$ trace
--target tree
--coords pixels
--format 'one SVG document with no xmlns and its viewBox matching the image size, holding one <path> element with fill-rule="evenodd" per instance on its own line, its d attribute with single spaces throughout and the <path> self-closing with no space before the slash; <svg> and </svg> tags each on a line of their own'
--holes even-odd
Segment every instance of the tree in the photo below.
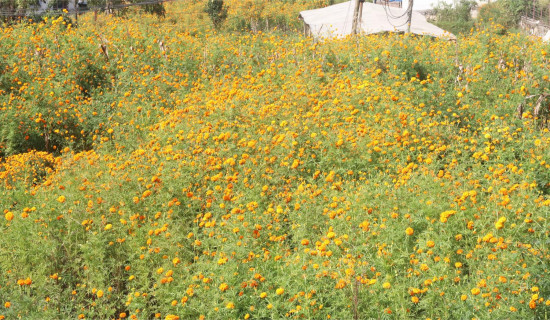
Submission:
<svg viewBox="0 0 550 320">
<path fill-rule="evenodd" d="M 215 28 L 219 29 L 227 17 L 227 6 L 225 6 L 223 0 L 208 0 L 207 5 L 206 3 L 205 11 L 209 16 Z"/>
</svg>

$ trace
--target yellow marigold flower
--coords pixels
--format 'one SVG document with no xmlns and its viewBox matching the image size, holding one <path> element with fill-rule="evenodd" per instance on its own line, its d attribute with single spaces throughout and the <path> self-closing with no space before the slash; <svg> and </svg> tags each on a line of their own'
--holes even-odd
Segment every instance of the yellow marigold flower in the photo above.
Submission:
<svg viewBox="0 0 550 320">
<path fill-rule="evenodd" d="M 99 298 L 103 297 L 104 294 L 102 290 L 98 290 L 96 293 L 97 297 Z"/>
<path fill-rule="evenodd" d="M 467 300 L 467 295 L 463 294 L 462 296 L 461 294 L 461 300 L 463 301 Z"/>
<path fill-rule="evenodd" d="M 220 283 L 219 290 L 223 292 L 227 290 L 229 288 L 228 284 L 224 283 L 222 283 L 221 285 Z"/>
<path fill-rule="evenodd" d="M 173 259 L 172 262 L 175 267 L 177 265 L 182 262 L 181 261 L 180 259 L 176 257 L 176 258 Z"/>
<path fill-rule="evenodd" d="M 414 230 L 410 227 L 408 227 L 405 231 L 407 235 L 411 236 L 412 234 L 413 236 Z"/>
<path fill-rule="evenodd" d="M 62 195 L 58 197 L 57 200 L 58 202 L 63 203 L 67 200 L 66 199 L 65 196 Z"/>
<path fill-rule="evenodd" d="M 391 288 L 391 284 L 388 282 L 384 282 L 382 286 L 384 289 L 388 289 Z"/>
<path fill-rule="evenodd" d="M 5 213 L 5 218 L 8 222 L 9 221 L 13 220 L 14 216 L 12 212 L 11 211 L 7 211 L 9 212 Z"/>
<path fill-rule="evenodd" d="M 276 294 L 278 295 L 282 295 L 283 294 L 285 290 L 283 288 L 279 288 L 276 290 Z"/>
<path fill-rule="evenodd" d="M 427 242 L 427 247 L 432 248 L 435 246 L 435 242 L 431 240 L 430 240 L 428 241 Z"/>
<path fill-rule="evenodd" d="M 233 302 L 229 302 L 228 304 L 227 302 L 226 308 L 229 309 L 234 309 L 235 307 L 234 303 Z"/>
<path fill-rule="evenodd" d="M 481 291 L 480 289 L 476 287 L 476 288 L 471 289 L 471 293 L 474 295 L 479 295 Z"/>
<path fill-rule="evenodd" d="M 266 292 L 262 292 L 261 294 L 260 292 L 260 298 L 262 298 L 262 299 L 266 297 L 267 297 L 267 293 Z"/>
<path fill-rule="evenodd" d="M 504 226 L 505 221 L 506 223 L 507 218 L 505 217 L 500 217 L 496 223 L 495 224 L 495 228 L 498 230 L 502 229 Z"/>
<path fill-rule="evenodd" d="M 107 224 L 106 226 L 105 224 L 104 230 L 110 230 L 112 228 L 112 224 Z"/>
</svg>

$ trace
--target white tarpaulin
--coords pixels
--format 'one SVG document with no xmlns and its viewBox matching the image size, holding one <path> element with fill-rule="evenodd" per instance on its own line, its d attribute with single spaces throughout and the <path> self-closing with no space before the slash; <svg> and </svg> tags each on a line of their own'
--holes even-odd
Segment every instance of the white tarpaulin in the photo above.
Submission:
<svg viewBox="0 0 550 320">
<path fill-rule="evenodd" d="M 308 27 L 312 35 L 317 38 L 344 37 L 352 32 L 353 13 L 356 0 L 352 0 L 323 8 L 304 11 L 300 12 L 300 16 Z M 363 33 L 368 34 L 386 32 L 406 32 L 407 28 L 407 19 L 406 8 L 389 7 L 384 5 L 365 2 L 363 5 L 361 24 L 361 29 Z M 411 22 L 411 32 L 420 35 L 426 35 L 448 39 L 457 39 L 454 35 L 428 22 L 424 16 L 418 12 L 413 11 Z"/>
</svg>

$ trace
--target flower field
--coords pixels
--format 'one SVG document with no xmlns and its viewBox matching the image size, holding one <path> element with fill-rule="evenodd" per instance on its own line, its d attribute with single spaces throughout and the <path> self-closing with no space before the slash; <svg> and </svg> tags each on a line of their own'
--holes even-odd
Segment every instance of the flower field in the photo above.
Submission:
<svg viewBox="0 0 550 320">
<path fill-rule="evenodd" d="M 130 12 L 124 17 L 87 14 L 80 17 L 78 29 L 59 17 L 36 23 L 21 23 L 0 29 L 0 319 L 367 319 L 550 319 L 550 96 L 549 45 L 518 34 L 498 35 L 489 23 L 452 42 L 393 33 L 315 43 L 294 30 L 298 11 L 317 5 L 307 1 L 272 1 L 250 12 L 237 1 L 229 1 L 229 17 L 221 31 L 212 31 L 201 0 L 168 4 L 166 19 Z M 242 31 L 253 16 L 260 22 Z"/>
</svg>

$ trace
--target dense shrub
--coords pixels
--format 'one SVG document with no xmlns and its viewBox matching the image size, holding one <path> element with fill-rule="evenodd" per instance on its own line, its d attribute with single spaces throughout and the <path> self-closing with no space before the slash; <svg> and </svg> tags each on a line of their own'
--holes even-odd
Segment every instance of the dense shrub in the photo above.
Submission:
<svg viewBox="0 0 550 320">
<path fill-rule="evenodd" d="M 474 26 L 474 21 L 471 16 L 471 11 L 476 5 L 475 1 L 467 0 L 462 0 L 455 5 L 444 3 L 440 3 L 433 11 L 435 18 L 435 24 L 443 29 L 455 34 L 468 34 Z"/>
<path fill-rule="evenodd" d="M 522 14 L 527 6 L 527 2 L 518 0 L 503 0 L 505 1 L 500 1 L 489 3 L 480 7 L 479 14 L 479 19 L 486 24 L 493 23 L 502 26 L 499 32 L 503 33 L 508 29 L 513 28 L 517 28 L 519 22 Z"/>
</svg>

